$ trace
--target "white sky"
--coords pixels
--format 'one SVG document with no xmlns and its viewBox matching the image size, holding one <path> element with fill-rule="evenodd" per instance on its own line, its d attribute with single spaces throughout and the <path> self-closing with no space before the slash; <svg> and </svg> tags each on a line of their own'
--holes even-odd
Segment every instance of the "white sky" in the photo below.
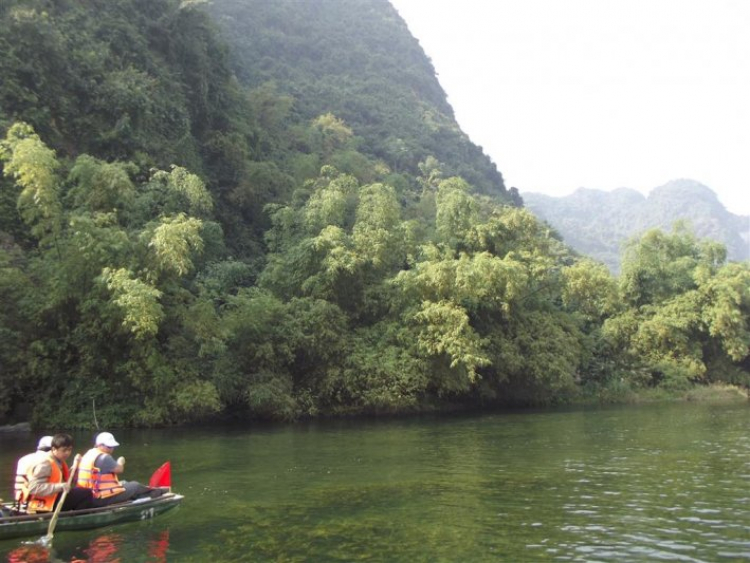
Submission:
<svg viewBox="0 0 750 563">
<path fill-rule="evenodd" d="M 690 178 L 709 186 L 732 213 L 750 214 L 750 0 L 391 0 L 433 63 L 462 129 L 495 161 L 508 187 L 565 196 L 580 186 L 607 190 L 628 186 L 644 193 L 673 179 Z"/>
</svg>

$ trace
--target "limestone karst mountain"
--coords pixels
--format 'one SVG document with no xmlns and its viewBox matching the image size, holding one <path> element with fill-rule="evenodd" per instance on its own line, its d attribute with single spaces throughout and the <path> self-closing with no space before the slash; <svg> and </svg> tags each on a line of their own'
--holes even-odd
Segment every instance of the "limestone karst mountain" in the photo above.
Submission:
<svg viewBox="0 0 750 563">
<path fill-rule="evenodd" d="M 556 197 L 530 192 L 522 194 L 526 206 L 553 226 L 572 247 L 605 263 L 614 272 L 618 271 L 622 245 L 630 238 L 648 229 L 656 227 L 668 230 L 679 220 L 686 221 L 698 237 L 716 240 L 726 245 L 729 259 L 739 261 L 750 259 L 750 217 L 737 215 L 728 211 L 710 188 L 694 180 L 680 179 L 655 188 L 646 196 L 632 189 L 622 188 L 610 192 L 594 189 L 580 188 L 569 196 Z"/>
</svg>

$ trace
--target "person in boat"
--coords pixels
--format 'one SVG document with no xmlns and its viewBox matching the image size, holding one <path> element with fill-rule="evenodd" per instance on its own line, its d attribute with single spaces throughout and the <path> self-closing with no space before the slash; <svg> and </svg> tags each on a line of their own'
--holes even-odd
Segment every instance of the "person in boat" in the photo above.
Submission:
<svg viewBox="0 0 750 563">
<path fill-rule="evenodd" d="M 89 450 L 83 457 L 80 463 L 78 473 L 78 486 L 90 489 L 93 494 L 93 506 L 98 507 L 124 502 L 139 497 L 146 496 L 157 497 L 165 491 L 159 489 L 153 489 L 135 481 L 120 481 L 118 476 L 124 472 L 125 458 L 121 456 L 116 461 L 112 455 L 119 444 L 110 432 L 102 432 L 96 436 L 95 447 Z"/>
<path fill-rule="evenodd" d="M 73 438 L 67 434 L 57 434 L 52 438 L 50 451 L 41 456 L 29 469 L 27 474 L 28 482 L 22 489 L 22 497 L 21 502 L 26 508 L 27 512 L 39 513 L 53 511 L 60 499 L 62 491 L 67 491 L 61 510 L 63 511 L 84 509 L 92 506 L 92 491 L 77 487 L 71 488 L 68 480 L 70 471 L 65 460 L 71 455 L 73 448 Z"/>
<path fill-rule="evenodd" d="M 22 503 L 24 495 L 24 489 L 28 484 L 28 478 L 29 470 L 44 457 L 51 449 L 53 436 L 48 435 L 40 438 L 36 451 L 25 455 L 20 458 L 17 463 L 16 473 L 14 487 L 14 507 L 18 509 L 22 508 Z"/>
</svg>

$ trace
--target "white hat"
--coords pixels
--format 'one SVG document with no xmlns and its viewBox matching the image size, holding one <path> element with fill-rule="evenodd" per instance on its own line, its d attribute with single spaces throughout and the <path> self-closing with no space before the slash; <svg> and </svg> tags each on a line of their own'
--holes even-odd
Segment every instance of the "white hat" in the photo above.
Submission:
<svg viewBox="0 0 750 563">
<path fill-rule="evenodd" d="M 50 449 L 51 450 L 53 437 L 48 435 L 47 436 L 43 436 L 39 441 L 38 443 L 37 450 Z"/>
<path fill-rule="evenodd" d="M 107 432 L 103 432 L 98 434 L 95 441 L 96 446 L 100 445 L 104 445 L 104 446 L 113 448 L 119 446 L 119 444 L 111 433 Z"/>
</svg>

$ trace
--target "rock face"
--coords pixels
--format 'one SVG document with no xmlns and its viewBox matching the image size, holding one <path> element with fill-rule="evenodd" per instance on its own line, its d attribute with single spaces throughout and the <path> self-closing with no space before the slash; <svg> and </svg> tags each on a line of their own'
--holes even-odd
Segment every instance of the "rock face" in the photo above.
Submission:
<svg viewBox="0 0 750 563">
<path fill-rule="evenodd" d="M 697 236 L 718 241 L 726 245 L 729 259 L 737 261 L 750 260 L 750 216 L 740 216 L 727 211 L 710 188 L 693 180 L 679 179 L 653 189 L 647 197 L 632 189 L 622 188 L 607 192 L 601 190 L 581 188 L 569 196 L 555 197 L 531 192 L 522 194 L 527 207 L 558 230 L 568 244 L 580 252 L 602 261 L 614 272 L 618 272 L 622 246 L 628 239 L 652 228 L 670 230 L 676 221 L 685 220 Z"/>
</svg>

